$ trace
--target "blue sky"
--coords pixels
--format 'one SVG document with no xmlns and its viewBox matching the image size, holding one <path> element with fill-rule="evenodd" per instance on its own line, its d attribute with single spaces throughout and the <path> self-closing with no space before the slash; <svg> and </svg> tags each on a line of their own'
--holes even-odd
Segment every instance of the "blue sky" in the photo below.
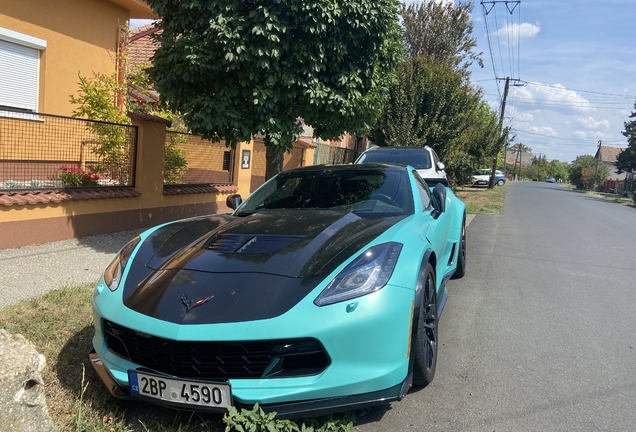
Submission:
<svg viewBox="0 0 636 432">
<path fill-rule="evenodd" d="M 508 98 L 504 126 L 510 126 L 518 141 L 532 148 L 535 154 L 544 153 L 549 160 L 573 161 L 577 155 L 594 154 L 600 139 L 604 145 L 624 147 L 628 144 L 621 133 L 636 100 L 636 46 L 633 42 L 636 14 L 636 0 L 521 0 L 511 15 L 503 2 L 495 4 L 486 16 L 479 1 L 475 1 L 473 10 L 474 34 L 478 41 L 477 52 L 483 52 L 484 68 L 472 67 L 472 81 L 483 89 L 485 98 L 494 110 L 499 110 L 505 82 L 495 80 L 495 75 L 501 78 L 508 76 L 518 79 L 523 86 L 512 86 Z M 131 28 L 148 22 L 131 20 Z M 515 2 L 509 1 L 508 8 L 512 9 Z M 491 55 L 487 34 L 490 34 Z"/>
<path fill-rule="evenodd" d="M 534 154 L 543 153 L 550 160 L 555 159 L 570 162 L 580 155 L 595 154 L 599 139 L 604 145 L 624 147 L 628 144 L 621 133 L 636 100 L 636 48 L 632 38 L 636 13 L 636 1 L 632 0 L 550 0 L 522 0 L 511 16 L 503 2 L 495 4 L 486 16 L 480 2 L 475 2 L 473 13 L 475 27 L 474 35 L 478 40 L 478 51 L 484 52 L 484 68 L 472 67 L 472 80 L 484 89 L 484 96 L 493 109 L 499 110 L 504 81 L 495 81 L 494 76 L 519 78 L 523 86 L 511 88 L 508 98 L 504 125 L 511 127 L 519 142 L 532 147 Z M 489 34 L 495 68 L 493 68 L 487 34 Z"/>
</svg>

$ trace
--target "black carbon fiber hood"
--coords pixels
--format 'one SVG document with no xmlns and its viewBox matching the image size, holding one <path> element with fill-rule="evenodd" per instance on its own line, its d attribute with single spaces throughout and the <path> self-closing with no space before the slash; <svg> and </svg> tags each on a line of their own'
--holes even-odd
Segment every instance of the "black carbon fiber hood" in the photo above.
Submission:
<svg viewBox="0 0 636 432">
<path fill-rule="evenodd" d="M 124 304 L 134 310 L 167 321 L 188 324 L 235 322 L 271 318 L 284 313 L 300 301 L 340 264 L 403 217 L 364 219 L 350 213 L 331 211 L 294 211 L 286 210 L 240 217 L 219 215 L 182 221 L 167 225 L 157 230 L 146 240 L 134 257 L 124 287 Z"/>
</svg>

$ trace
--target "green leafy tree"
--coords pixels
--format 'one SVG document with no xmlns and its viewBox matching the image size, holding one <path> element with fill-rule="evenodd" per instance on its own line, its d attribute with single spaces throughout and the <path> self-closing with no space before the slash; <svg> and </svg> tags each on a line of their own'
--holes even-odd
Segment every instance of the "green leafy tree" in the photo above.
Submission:
<svg viewBox="0 0 636 432">
<path fill-rule="evenodd" d="M 430 1 L 402 6 L 401 13 L 404 30 L 404 43 L 408 56 L 396 71 L 397 78 L 390 90 L 388 101 L 370 134 L 371 140 L 380 146 L 421 146 L 428 145 L 434 148 L 446 166 L 446 171 L 451 184 L 464 183 L 473 171 L 486 163 L 486 158 L 492 158 L 497 152 L 496 147 L 503 139 L 499 134 L 497 116 L 482 99 L 481 92 L 471 85 L 467 68 L 476 61 L 481 65 L 480 53 L 475 52 L 476 41 L 472 36 L 473 26 L 470 15 L 472 4 L 463 2 L 456 6 Z"/>
<path fill-rule="evenodd" d="M 557 180 L 561 180 L 563 181 L 568 180 L 569 176 L 569 163 L 556 160 L 553 160 L 548 163 L 547 171 L 547 175 L 552 177 Z"/>
<path fill-rule="evenodd" d="M 405 32 L 404 38 L 409 57 L 427 56 L 436 60 L 448 63 L 457 69 L 466 72 L 469 66 L 476 61 L 483 68 L 482 54 L 475 51 L 478 42 L 472 35 L 474 26 L 470 16 L 474 5 L 470 2 L 459 3 L 456 7 L 452 2 L 425 1 L 420 3 L 402 4 L 401 14 Z"/>
<path fill-rule="evenodd" d="M 624 171 L 629 172 L 636 172 L 636 111 L 632 111 L 629 117 L 631 120 L 624 123 L 625 130 L 621 133 L 627 138 L 628 143 L 628 147 L 618 155 L 616 165 L 618 169 L 618 174 Z M 636 109 L 636 102 L 633 108 Z"/>
<path fill-rule="evenodd" d="M 397 80 L 390 90 L 389 97 L 380 117 L 371 130 L 370 138 L 375 143 L 382 146 L 421 146 L 428 145 L 434 148 L 447 167 L 446 171 L 452 183 L 460 183 L 468 177 L 473 170 L 485 162 L 486 157 L 492 157 L 495 144 L 499 138 L 496 114 L 481 99 L 481 93 L 466 81 L 462 72 L 452 67 L 449 63 L 437 61 L 433 58 L 421 56 L 409 60 L 400 65 L 397 71 Z"/>
<path fill-rule="evenodd" d="M 609 168 L 600 162 L 597 170 L 597 159 L 591 155 L 582 155 L 584 156 L 579 156 L 571 163 L 569 171 L 569 181 L 578 188 L 587 190 L 591 189 L 595 185 L 603 183 L 609 177 Z"/>
<path fill-rule="evenodd" d="M 378 115 L 395 67 L 402 52 L 397 0 L 256 0 L 248 2 L 237 0 L 200 1 L 196 0 L 149 0 L 151 7 L 162 18 L 158 25 L 162 31 L 155 36 L 160 45 L 153 57 L 149 73 L 168 108 L 183 114 L 185 122 L 191 131 L 213 141 L 223 140 L 231 147 L 261 132 L 264 136 L 267 163 L 266 178 L 281 171 L 283 152 L 290 149 L 302 130 L 300 119 L 314 128 L 314 135 L 327 139 L 336 139 L 345 131 L 354 134 L 363 134 Z"/>
</svg>

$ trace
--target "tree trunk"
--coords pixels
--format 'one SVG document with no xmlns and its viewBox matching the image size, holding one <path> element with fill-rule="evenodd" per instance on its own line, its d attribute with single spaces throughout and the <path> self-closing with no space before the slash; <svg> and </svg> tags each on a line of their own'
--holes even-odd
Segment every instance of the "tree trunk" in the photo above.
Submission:
<svg viewBox="0 0 636 432">
<path fill-rule="evenodd" d="M 266 170 L 265 175 L 266 181 L 283 171 L 284 151 L 285 150 L 281 151 L 279 147 L 266 146 Z"/>
</svg>

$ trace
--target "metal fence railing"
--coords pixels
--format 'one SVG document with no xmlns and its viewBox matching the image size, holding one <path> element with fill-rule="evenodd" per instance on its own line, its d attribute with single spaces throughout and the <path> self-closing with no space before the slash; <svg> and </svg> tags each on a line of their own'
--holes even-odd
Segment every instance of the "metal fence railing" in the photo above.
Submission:
<svg viewBox="0 0 636 432">
<path fill-rule="evenodd" d="M 164 169 L 164 184 L 196 184 L 231 183 L 233 176 L 233 162 L 232 151 L 223 142 L 215 143 L 190 134 L 172 131 L 167 131 L 166 136 L 166 149 Z"/>
<path fill-rule="evenodd" d="M 135 126 L 38 113 L 22 112 L 0 109 L 0 190 L 27 189 L 44 189 L 68 187 L 91 187 L 134 186 L 137 131 Z"/>
<path fill-rule="evenodd" d="M 333 146 L 326 144 L 318 143 L 314 155 L 314 165 L 325 164 L 346 164 L 354 162 L 360 154 L 360 152 L 355 150 Z"/>
</svg>

